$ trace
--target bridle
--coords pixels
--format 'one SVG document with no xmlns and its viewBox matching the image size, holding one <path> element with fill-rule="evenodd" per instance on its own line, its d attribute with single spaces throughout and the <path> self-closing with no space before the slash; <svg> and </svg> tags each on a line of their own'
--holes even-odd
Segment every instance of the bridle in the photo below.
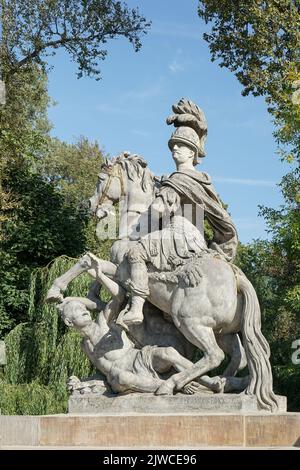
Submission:
<svg viewBox="0 0 300 470">
<path fill-rule="evenodd" d="M 102 174 L 107 174 L 108 178 L 105 185 L 98 203 L 98 206 L 102 206 L 101 205 L 106 197 L 108 197 L 108 192 L 110 188 L 112 181 L 113 178 L 115 177 L 119 179 L 121 190 L 121 196 L 125 196 L 125 186 L 124 182 L 121 167 L 118 163 L 110 167 L 109 168 L 108 166 L 106 171 L 101 171 Z"/>
</svg>

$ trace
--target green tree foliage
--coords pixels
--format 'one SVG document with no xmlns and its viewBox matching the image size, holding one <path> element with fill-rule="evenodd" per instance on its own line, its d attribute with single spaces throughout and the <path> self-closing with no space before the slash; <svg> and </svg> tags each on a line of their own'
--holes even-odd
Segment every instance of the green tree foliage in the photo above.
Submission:
<svg viewBox="0 0 300 470">
<path fill-rule="evenodd" d="M 18 199 L 18 206 L 14 208 L 13 214 L 2 223 L 2 234 L 1 251 L 3 255 L 3 262 L 1 267 L 2 277 L 0 292 L 0 305 L 16 323 L 21 320 L 24 307 L 27 305 L 30 274 L 34 268 L 47 264 L 55 257 L 64 253 L 71 256 L 75 256 L 85 250 L 85 241 L 84 230 L 86 222 L 86 215 L 79 211 L 75 204 L 66 204 L 63 197 L 37 175 L 29 175 L 25 172 L 21 175 L 14 172 L 14 176 L 11 180 L 10 189 Z"/>
<path fill-rule="evenodd" d="M 299 194 L 299 168 L 293 172 L 286 175 L 281 182 L 281 187 L 285 202 L 282 208 L 278 210 L 262 207 L 260 212 L 265 218 L 267 222 L 269 231 L 272 235 L 271 243 L 273 258 L 270 259 L 269 269 L 274 283 L 274 290 L 277 295 L 277 300 L 276 309 L 274 308 L 273 316 L 277 314 L 277 318 L 273 326 L 270 322 L 270 330 L 277 342 L 274 351 L 278 352 L 278 363 L 282 363 L 281 350 L 288 352 L 288 350 L 291 346 L 291 340 L 300 338 L 300 228 L 300 221 L 299 200 L 297 201 Z M 285 364 L 288 356 L 285 354 Z"/>
<path fill-rule="evenodd" d="M 82 138 L 75 144 L 69 145 L 49 137 L 50 126 L 47 117 L 47 107 L 50 101 L 47 92 L 47 76 L 35 65 L 21 70 L 10 79 L 7 88 L 7 103 L 0 107 L 0 254 L 1 261 L 0 266 L 1 281 L 0 286 L 0 338 L 23 318 L 28 306 L 28 297 L 31 271 L 39 266 L 43 266 L 59 255 L 77 256 L 87 249 L 95 248 L 92 224 L 87 211 L 87 205 L 82 203 L 93 193 L 102 159 L 102 154 L 97 143 L 90 144 L 87 140 Z"/>
<path fill-rule="evenodd" d="M 300 58 L 297 65 L 297 73 L 293 70 L 289 73 L 286 80 L 288 84 L 286 93 L 282 94 L 282 100 L 278 103 L 277 107 L 273 109 L 272 113 L 275 117 L 275 122 L 277 125 L 277 130 L 275 134 L 277 141 L 281 147 L 280 152 L 281 158 L 291 164 L 292 164 L 292 168 L 299 168 L 300 162 Z M 300 192 L 298 187 L 298 192 L 294 192 L 294 198 L 295 196 L 299 203 Z"/>
<path fill-rule="evenodd" d="M 146 32 L 149 26 L 145 18 L 140 15 L 138 9 L 129 9 L 125 2 L 113 0 L 0 0 L 3 27 L 2 32 L 2 54 L 10 65 L 4 77 L 5 80 L 21 68 L 30 64 L 35 63 L 45 67 L 46 63 L 45 56 L 54 54 L 58 48 L 63 48 L 78 65 L 78 77 L 85 75 L 100 77 L 99 62 L 105 59 L 107 52 L 105 45 L 109 40 L 118 37 L 126 37 L 137 52 L 141 45 L 140 36 Z"/>
<path fill-rule="evenodd" d="M 300 2 L 296 0 L 226 0 L 222 1 L 212 0 L 200 0 L 198 11 L 201 18 L 207 23 L 211 23 L 211 31 L 204 34 L 204 39 L 208 42 L 213 60 L 220 60 L 220 67 L 225 67 L 236 74 L 237 78 L 244 87 L 243 94 L 266 95 L 268 99 L 278 103 L 287 85 L 287 76 L 291 69 L 291 64 L 299 64 L 300 38 L 299 34 L 300 22 Z"/>
<path fill-rule="evenodd" d="M 70 145 L 49 140 L 49 146 L 45 156 L 37 161 L 38 172 L 30 172 L 27 167 L 23 168 L 14 168 L 13 172 L 8 172 L 3 182 L 3 186 L 6 192 L 13 195 L 15 203 L 13 209 L 7 210 L 5 218 L 2 222 L 1 229 L 2 238 L 0 244 L 3 262 L 0 269 L 2 276 L 0 288 L 0 334 L 4 332 L 15 323 L 23 319 L 23 312 L 27 309 L 30 275 L 33 269 L 47 264 L 55 258 L 63 254 L 75 257 L 89 249 L 97 252 L 98 245 L 94 239 L 94 228 L 88 212 L 86 200 L 93 193 L 102 159 L 102 155 L 97 143 L 90 145 L 87 140 L 81 139 L 78 144 Z M 50 155 L 55 156 L 50 166 Z"/>
<path fill-rule="evenodd" d="M 0 380 L 0 404 L 2 414 L 9 415 L 38 415 L 62 413 L 66 412 L 66 399 L 61 390 L 57 389 L 56 387 L 44 386 L 37 382 L 26 383 L 15 385 L 8 384 Z"/>
<path fill-rule="evenodd" d="M 48 144 L 47 153 L 40 162 L 40 172 L 51 186 L 60 192 L 68 202 L 74 202 L 79 206 L 86 202 L 90 198 L 94 192 L 100 167 L 104 157 L 100 148 L 98 142 L 90 143 L 85 137 L 80 137 L 76 143 L 70 144 L 63 142 L 55 138 L 50 139 Z"/>
<path fill-rule="evenodd" d="M 14 208 L 18 206 L 18 197 L 9 188 L 9 181 L 16 178 L 16 176 L 19 172 L 31 174 L 35 173 L 36 162 L 39 157 L 44 153 L 47 146 L 47 138 L 50 127 L 47 117 L 47 107 L 49 103 L 49 98 L 47 92 L 47 77 L 35 66 L 22 71 L 16 75 L 6 84 L 7 92 L 7 100 L 5 105 L 0 105 L 0 223 L 2 223 L 10 217 Z M 4 234 L 0 233 L 0 240 Z"/>
<path fill-rule="evenodd" d="M 299 366 L 292 363 L 291 359 L 293 350 L 291 348 L 293 341 L 300 338 L 300 242 L 300 212 L 293 200 L 289 202 L 286 195 L 285 206 L 278 210 L 262 208 L 260 213 L 266 217 L 269 232 L 272 236 L 271 241 L 255 241 L 250 244 L 239 247 L 237 262 L 252 282 L 258 295 L 262 311 L 263 325 L 263 330 L 270 344 L 275 390 L 288 397 L 288 406 L 290 410 L 300 410 L 299 390 L 300 370 Z M 284 182 L 294 179 L 294 174 L 285 176 Z M 285 195 L 285 186 L 283 190 Z"/>
<path fill-rule="evenodd" d="M 300 158 L 300 100 L 295 101 L 291 98 L 300 88 L 300 37 L 299 33 L 300 25 L 300 2 L 296 0 L 228 0 L 220 2 L 213 0 L 199 0 L 198 14 L 206 23 L 211 25 L 211 31 L 204 34 L 204 39 L 208 42 L 213 62 L 218 59 L 220 67 L 225 67 L 234 73 L 243 87 L 242 95 L 247 95 L 251 93 L 255 96 L 265 96 L 270 111 L 274 117 L 277 130 L 275 137 L 280 144 L 288 145 L 288 149 L 281 152 L 281 156 L 288 161 Z"/>
<path fill-rule="evenodd" d="M 60 276 L 74 264 L 77 260 L 63 256 L 56 259 L 51 265 L 38 269 L 32 274 L 29 307 L 24 316 L 23 322 L 17 325 L 5 338 L 7 350 L 7 364 L 4 371 L 4 378 L 0 383 L 0 406 L 2 413 L 21 414 L 36 414 L 65 412 L 67 404 L 66 380 L 70 375 L 87 376 L 93 372 L 90 362 L 80 348 L 81 337 L 77 333 L 66 328 L 59 316 L 55 307 L 44 303 L 46 293 L 56 277 Z M 73 281 L 65 295 L 79 295 L 86 296 L 90 282 L 89 276 L 82 275 Z"/>
<path fill-rule="evenodd" d="M 25 244 L 30 245 L 28 235 L 32 228 L 25 229 L 23 249 L 21 240 L 26 219 L 31 223 L 30 218 L 34 212 L 33 207 L 27 217 L 24 212 L 24 208 L 34 201 L 34 189 L 37 189 L 38 179 L 35 169 L 35 162 L 45 151 L 49 126 L 46 113 L 49 100 L 47 93 L 47 83 L 45 75 L 43 75 L 36 66 L 22 71 L 7 83 L 7 104 L 0 106 L 0 257 L 1 261 L 0 266 L 1 279 L 0 290 L 0 336 L 4 335 L 18 320 L 18 316 L 22 316 L 22 311 L 28 299 L 27 293 L 29 282 L 30 268 L 19 256 L 19 252 L 24 252 Z"/>
</svg>

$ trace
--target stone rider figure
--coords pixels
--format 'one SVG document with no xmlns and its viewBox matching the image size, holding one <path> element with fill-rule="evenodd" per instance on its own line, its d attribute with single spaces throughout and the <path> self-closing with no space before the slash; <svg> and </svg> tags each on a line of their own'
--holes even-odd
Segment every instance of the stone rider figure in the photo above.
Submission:
<svg viewBox="0 0 300 470">
<path fill-rule="evenodd" d="M 149 295 L 147 266 L 152 265 L 156 271 L 171 271 L 188 259 L 198 255 L 203 251 L 214 250 L 228 262 L 232 262 L 235 258 L 238 242 L 236 229 L 229 215 L 223 206 L 212 184 L 208 174 L 196 170 L 195 167 L 205 155 L 204 146 L 207 133 L 207 126 L 204 114 L 200 108 L 190 101 L 182 98 L 178 104 L 173 106 L 174 114 L 167 119 L 167 124 L 174 124 L 176 128 L 168 143 L 177 169 L 168 178 L 163 180 L 160 190 L 150 209 L 163 213 L 168 212 L 171 217 L 169 227 L 141 238 L 139 242 L 128 251 L 127 256 L 131 274 L 129 284 L 132 296 L 130 305 L 122 313 L 122 321 L 125 325 L 138 324 L 143 321 L 143 307 L 145 300 Z M 183 207 L 188 205 L 194 210 L 201 208 L 213 231 L 213 238 L 207 249 L 202 233 L 188 219 L 176 215 Z"/>
</svg>

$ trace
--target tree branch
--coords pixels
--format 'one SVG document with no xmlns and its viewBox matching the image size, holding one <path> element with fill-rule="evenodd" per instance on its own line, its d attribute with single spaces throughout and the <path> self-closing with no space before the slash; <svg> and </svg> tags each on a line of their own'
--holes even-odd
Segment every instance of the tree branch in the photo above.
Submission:
<svg viewBox="0 0 300 470">
<path fill-rule="evenodd" d="M 22 67 L 32 60 L 38 57 L 40 53 L 48 48 L 55 48 L 66 45 L 73 42 L 78 44 L 78 38 L 72 37 L 65 37 L 63 32 L 62 37 L 59 39 L 45 43 L 40 47 L 35 49 L 25 57 L 14 64 L 9 74 L 10 77 L 15 73 Z M 101 42 L 107 37 L 125 34 L 126 31 L 121 29 L 116 28 L 116 29 L 106 33 L 102 35 L 97 34 L 93 34 L 84 38 L 81 38 L 81 40 L 87 43 L 96 39 Z"/>
<path fill-rule="evenodd" d="M 46 43 L 44 43 L 41 47 L 37 48 L 30 53 L 25 57 L 19 61 L 15 63 L 9 75 L 12 75 L 17 72 L 18 69 L 25 65 L 33 59 L 37 58 L 40 54 L 40 53 L 46 49 L 51 47 L 56 48 L 60 46 L 63 46 L 71 42 L 76 42 L 76 39 L 73 37 L 64 37 L 54 41 L 50 41 Z M 85 40 L 89 41 L 95 39 L 95 36 L 91 36 L 85 39 Z"/>
</svg>

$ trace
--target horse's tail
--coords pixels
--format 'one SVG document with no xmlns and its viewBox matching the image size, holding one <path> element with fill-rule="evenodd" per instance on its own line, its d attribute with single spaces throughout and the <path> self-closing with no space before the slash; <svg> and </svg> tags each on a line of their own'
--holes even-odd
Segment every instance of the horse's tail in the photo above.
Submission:
<svg viewBox="0 0 300 470">
<path fill-rule="evenodd" d="M 269 360 L 270 356 L 270 349 L 266 340 L 261 331 L 261 314 L 260 307 L 256 293 L 251 283 L 240 270 L 238 273 L 238 286 L 243 298 L 242 331 L 243 337 L 243 344 L 246 354 L 250 376 L 250 382 L 246 391 L 247 394 L 256 396 L 260 408 L 273 412 L 278 409 L 278 402 L 273 390 L 273 383 L 271 365 Z"/>
</svg>

